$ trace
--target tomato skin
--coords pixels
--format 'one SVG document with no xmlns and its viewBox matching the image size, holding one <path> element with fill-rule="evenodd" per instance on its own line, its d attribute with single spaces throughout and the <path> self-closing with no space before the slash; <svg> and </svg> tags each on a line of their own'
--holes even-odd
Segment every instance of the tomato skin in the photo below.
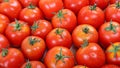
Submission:
<svg viewBox="0 0 120 68">
<path fill-rule="evenodd" d="M 25 68 L 28 62 L 29 63 L 31 64 L 31 68 L 46 68 L 44 64 L 42 62 L 38 61 L 31 61 L 24 63 L 21 67 L 21 68 Z"/>
<path fill-rule="evenodd" d="M 20 47 L 21 43 L 25 37 L 29 36 L 30 34 L 30 28 L 25 22 L 18 20 L 20 21 L 16 21 L 10 23 L 6 29 L 5 34 L 6 36 L 10 42 L 14 47 Z M 16 22 L 20 23 L 18 24 L 22 26 L 19 26 L 20 30 L 16 30 L 17 25 L 16 25 L 16 23 Z M 15 24 L 16 26 L 15 28 Z"/>
<path fill-rule="evenodd" d="M 2 50 L 2 48 L 7 48 L 11 45 L 10 44 L 7 38 L 2 34 L 0 34 L 0 53 Z"/>
<path fill-rule="evenodd" d="M 6 15 L 8 18 L 9 16 L 9 19 L 13 21 L 15 18 L 18 18 L 19 12 L 20 12 L 22 8 L 19 2 L 17 1 L 19 0 L 10 0 L 7 2 L 6 2 L 3 0 L 1 4 L 0 2 L 0 13 Z"/>
<path fill-rule="evenodd" d="M 116 7 L 116 4 L 112 4 L 110 5 L 106 8 L 105 13 L 106 21 L 108 21 L 112 20 L 120 23 L 120 9 Z"/>
<path fill-rule="evenodd" d="M 39 7 L 43 12 L 46 18 L 50 20 L 54 15 L 53 13 L 57 12 L 61 9 L 63 8 L 63 4 L 62 0 L 40 0 L 39 3 Z"/>
<path fill-rule="evenodd" d="M 113 4 L 117 2 L 118 1 L 120 1 L 120 0 L 110 0 L 110 4 Z"/>
<path fill-rule="evenodd" d="M 111 41 L 112 43 L 116 42 L 120 42 L 120 27 L 117 27 L 115 28 L 116 32 L 115 34 L 111 29 L 110 31 L 104 30 L 108 27 L 110 27 L 110 22 L 107 22 L 102 25 L 101 26 L 99 30 L 99 38 L 101 45 L 105 48 L 106 48 L 110 45 Z M 116 26 L 120 26 L 120 24 L 116 22 L 112 22 L 113 25 Z"/>
<path fill-rule="evenodd" d="M 32 28 L 31 34 L 34 36 L 38 36 L 44 39 L 45 39 L 46 36 L 52 29 L 53 28 L 51 23 L 49 21 L 45 20 L 39 20 L 33 24 L 31 30 Z M 35 28 L 35 23 L 37 26 Z"/>
<path fill-rule="evenodd" d="M 30 3 L 31 3 L 36 6 L 37 6 L 37 5 L 39 2 L 39 0 L 19 0 L 23 7 L 26 7 L 30 5 Z"/>
<path fill-rule="evenodd" d="M 6 16 L 2 14 L 0 14 L 0 33 L 4 34 L 4 33 L 6 29 L 6 28 L 10 22 L 10 21 L 7 16 Z"/>
<path fill-rule="evenodd" d="M 96 3 L 98 7 L 102 8 L 100 9 L 105 9 L 108 5 L 109 4 L 109 0 L 90 0 L 90 4 L 92 5 Z"/>
<path fill-rule="evenodd" d="M 75 28 L 77 24 L 77 20 L 75 15 L 71 10 L 67 9 L 63 9 L 61 10 L 56 14 L 55 15 L 52 19 L 52 24 L 54 28 L 58 28 L 56 27 L 60 28 L 59 27 L 67 29 L 69 32 L 72 32 L 74 28 Z M 59 16 L 60 13 L 61 16 Z"/>
<path fill-rule="evenodd" d="M 46 42 L 48 49 L 50 49 L 56 46 L 63 46 L 69 48 L 72 46 L 72 38 L 70 34 L 66 29 L 60 28 L 56 28 L 54 29 L 50 32 L 48 34 L 46 37 Z M 62 33 L 59 34 L 59 32 L 57 33 L 55 32 L 59 31 Z M 62 32 L 60 31 L 64 31 Z"/>
<path fill-rule="evenodd" d="M 26 58 L 28 58 L 30 60 L 37 60 L 41 59 L 42 55 L 43 55 L 46 48 L 46 46 L 44 40 L 42 38 L 35 36 L 29 36 L 27 37 L 23 40 L 23 41 L 21 45 L 21 49 Z M 30 39 L 30 38 L 38 40 L 38 42 L 33 42 L 35 43 L 31 44 Z"/>
<path fill-rule="evenodd" d="M 77 14 L 82 7 L 89 5 L 89 0 L 64 0 L 64 7 L 71 10 L 76 14 Z"/>
<path fill-rule="evenodd" d="M 99 45 L 95 43 L 89 43 L 88 46 L 87 46 L 83 48 L 79 48 L 77 52 L 76 53 L 76 59 L 78 64 L 81 65 L 85 65 L 91 68 L 97 68 L 102 66 L 103 64 L 104 66 L 105 60 L 105 56 L 104 52 L 100 46 L 101 45 Z M 94 62 L 93 63 L 93 61 L 94 61 Z"/>
<path fill-rule="evenodd" d="M 72 35 L 72 37 L 74 45 L 78 48 L 84 43 L 84 40 L 88 40 L 89 42 L 93 42 L 97 43 L 98 41 L 98 33 L 96 29 L 92 26 L 87 24 L 81 24 L 83 25 L 79 25 L 73 30 Z M 87 28 L 86 27 L 88 28 L 88 33 L 85 33 L 83 29 Z"/>
<path fill-rule="evenodd" d="M 37 7 L 33 8 L 29 8 L 27 7 L 23 9 L 22 9 L 19 16 L 19 19 L 24 21 L 28 23 L 30 25 L 31 25 L 36 21 L 40 19 L 43 19 L 43 16 L 41 10 Z"/>
<path fill-rule="evenodd" d="M 90 6 L 86 6 L 84 7 L 79 11 L 78 16 L 78 24 L 89 24 L 93 26 L 97 29 L 99 29 L 99 27 L 103 24 L 105 19 L 104 16 L 104 12 L 98 7 L 96 7 L 95 11 L 94 9 L 92 10 L 91 11 Z"/>
<path fill-rule="evenodd" d="M 3 68 L 20 68 L 21 65 L 24 64 L 25 60 L 23 55 L 21 51 L 15 48 L 9 48 L 8 50 L 8 54 L 4 57 L 2 56 L 2 52 L 0 52 L 0 61 L 1 59 L 0 63 L 0 67 Z"/>
<path fill-rule="evenodd" d="M 86 66 L 81 65 L 77 65 L 72 68 L 89 68 Z"/>
<path fill-rule="evenodd" d="M 111 45 L 107 47 L 106 52 L 106 59 L 107 63 L 111 64 L 120 65 L 120 59 L 119 61 L 120 57 L 120 53 L 119 55 L 120 51 L 118 50 L 117 49 L 116 53 L 111 50 L 115 50 L 115 48 L 119 48 L 120 44 L 120 42 L 116 42 Z M 109 53 L 109 51 L 110 51 L 110 52 Z"/>
<path fill-rule="evenodd" d="M 107 64 L 101 67 L 102 68 L 120 68 L 119 66 L 111 64 Z"/>
<path fill-rule="evenodd" d="M 47 68 L 72 68 L 74 66 L 74 56 L 73 53 L 67 48 L 65 47 L 58 46 L 51 49 L 47 53 L 44 59 L 44 63 L 45 63 L 45 65 L 47 66 Z M 62 53 L 64 56 L 69 56 L 69 58 L 64 58 L 64 62 L 62 62 L 62 60 L 60 60 L 56 63 L 56 58 L 55 58 L 57 54 L 59 54 L 61 49 L 62 49 Z M 65 63 L 64 63 L 65 62 Z"/>
</svg>

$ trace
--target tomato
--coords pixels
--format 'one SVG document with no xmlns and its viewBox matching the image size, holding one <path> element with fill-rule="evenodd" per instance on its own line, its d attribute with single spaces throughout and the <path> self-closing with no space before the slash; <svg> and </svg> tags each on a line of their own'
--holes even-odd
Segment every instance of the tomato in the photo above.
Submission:
<svg viewBox="0 0 120 68">
<path fill-rule="evenodd" d="M 120 24 L 116 22 L 114 22 L 110 21 L 112 22 L 107 22 L 102 25 L 99 30 L 99 38 L 101 45 L 105 48 L 106 48 L 110 45 L 111 41 L 112 43 L 116 42 L 120 42 L 120 26 L 119 28 Z"/>
<path fill-rule="evenodd" d="M 112 4 L 107 7 L 105 11 L 106 21 L 108 21 L 112 20 L 120 23 L 120 8 L 119 10 L 120 6 L 120 2 L 115 3 L 117 4 Z"/>
<path fill-rule="evenodd" d="M 20 68 L 23 63 L 24 65 L 25 60 L 23 55 L 21 51 L 15 48 L 11 48 L 7 49 L 3 49 L 1 53 L 0 51 L 0 68 Z"/>
<path fill-rule="evenodd" d="M 64 47 L 59 46 L 55 47 L 49 50 L 46 55 L 44 59 L 44 62 L 47 67 L 48 68 L 72 68 L 74 65 L 74 56 L 72 52 L 67 48 L 65 47 Z"/>
<path fill-rule="evenodd" d="M 38 61 L 29 61 L 25 63 L 20 67 L 23 68 L 46 68 L 44 64 L 42 62 Z"/>
<path fill-rule="evenodd" d="M 7 48 L 11 45 L 10 44 L 8 40 L 4 35 L 0 34 L 0 53 L 2 49 L 3 48 Z"/>
<path fill-rule="evenodd" d="M 100 9 L 105 9 L 108 5 L 109 4 L 109 0 L 90 0 L 90 4 L 92 5 L 96 3 L 98 7 L 102 8 Z"/>
<path fill-rule="evenodd" d="M 76 27 L 77 23 L 76 16 L 75 15 L 71 10 L 67 9 L 63 9 L 61 10 L 56 14 L 55 15 L 52 19 L 52 24 L 54 28 L 59 27 L 67 29 L 69 32 L 72 32 L 75 27 Z"/>
<path fill-rule="evenodd" d="M 10 21 L 7 16 L 6 16 L 2 14 L 0 14 L 0 33 L 4 34 L 4 32 L 6 29 L 6 28 L 10 22 Z"/>
<path fill-rule="evenodd" d="M 26 37 L 23 41 L 21 45 L 21 49 L 26 58 L 30 60 L 39 60 L 42 56 L 46 48 L 46 46 L 44 40 L 42 38 L 35 36 L 30 36 Z"/>
<path fill-rule="evenodd" d="M 101 67 L 102 68 L 120 68 L 119 66 L 111 64 L 107 64 Z"/>
<path fill-rule="evenodd" d="M 81 65 L 85 65 L 91 68 L 97 68 L 102 66 L 103 64 L 104 66 L 105 60 L 105 56 L 104 52 L 100 46 L 101 45 L 99 45 L 96 43 L 92 43 L 84 42 L 84 43 L 81 48 L 80 47 L 76 53 L 76 59 L 78 64 Z"/>
<path fill-rule="evenodd" d="M 73 30 L 72 35 L 72 37 L 74 45 L 78 48 L 84 43 L 84 40 L 88 40 L 89 42 L 93 42 L 97 43 L 98 41 L 98 33 L 96 29 L 92 26 L 87 24 L 81 24 L 83 25 L 79 25 Z"/>
<path fill-rule="evenodd" d="M 40 0 L 39 3 L 39 7 L 43 12 L 46 18 L 50 20 L 54 15 L 53 13 L 55 13 L 59 11 L 59 10 L 63 8 L 63 4 L 62 0 Z"/>
<path fill-rule="evenodd" d="M 26 22 L 30 25 L 31 25 L 36 21 L 40 19 L 43 19 L 43 16 L 41 10 L 37 7 L 31 4 L 29 6 L 21 10 L 23 11 L 20 12 L 19 19 L 22 20 Z"/>
<path fill-rule="evenodd" d="M 77 65 L 72 68 L 89 68 L 86 66 L 81 65 Z"/>
<path fill-rule="evenodd" d="M 50 49 L 56 46 L 63 46 L 69 48 L 72 46 L 72 38 L 70 34 L 66 29 L 60 28 L 56 28 L 54 29 L 50 32 L 48 34 L 46 37 L 46 43 L 48 48 Z"/>
<path fill-rule="evenodd" d="M 20 12 L 22 8 L 19 2 L 17 1 L 19 0 L 3 0 L 1 4 L 0 2 L 0 13 L 5 15 L 9 17 L 9 19 L 13 21 L 15 18 L 18 18 L 19 12 Z"/>
<path fill-rule="evenodd" d="M 71 10 L 76 14 L 77 14 L 82 7 L 89 5 L 89 0 L 64 0 L 64 7 Z"/>
<path fill-rule="evenodd" d="M 86 6 L 81 9 L 78 14 L 78 24 L 89 24 L 93 26 L 97 29 L 104 23 L 104 13 L 99 7 L 95 7 L 97 6 L 95 5 L 91 6 Z"/>
<path fill-rule="evenodd" d="M 16 20 L 15 21 L 10 23 L 6 29 L 5 34 L 8 39 L 13 46 L 16 47 L 20 47 L 21 43 L 25 37 L 29 36 L 30 34 L 30 28 L 25 22 L 18 20 L 20 21 Z"/>
<path fill-rule="evenodd" d="M 39 2 L 39 0 L 19 0 L 23 7 L 27 7 L 28 6 L 32 3 L 33 5 L 37 6 L 37 5 Z"/>
<path fill-rule="evenodd" d="M 120 53 L 119 55 L 120 51 L 120 42 L 116 42 L 114 43 L 109 46 L 108 47 L 106 50 L 106 59 L 107 63 L 118 65 L 120 65 L 120 59 L 119 61 L 120 57 Z"/>
<path fill-rule="evenodd" d="M 44 39 L 45 39 L 46 35 L 52 30 L 52 25 L 49 21 L 45 20 L 39 20 L 37 21 L 32 25 L 31 30 L 32 28 L 31 34 L 35 36 L 38 36 Z"/>
<path fill-rule="evenodd" d="M 110 0 L 110 4 L 113 4 L 117 2 L 118 1 L 120 2 L 120 0 L 114 0 Z"/>
</svg>

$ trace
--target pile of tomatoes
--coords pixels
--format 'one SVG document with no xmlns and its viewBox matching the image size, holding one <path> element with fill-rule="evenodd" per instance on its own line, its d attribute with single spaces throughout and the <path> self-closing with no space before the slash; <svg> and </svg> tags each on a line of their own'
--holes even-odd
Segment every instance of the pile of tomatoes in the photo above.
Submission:
<svg viewBox="0 0 120 68">
<path fill-rule="evenodd" d="M 120 0 L 0 0 L 0 68 L 120 68 Z"/>
</svg>

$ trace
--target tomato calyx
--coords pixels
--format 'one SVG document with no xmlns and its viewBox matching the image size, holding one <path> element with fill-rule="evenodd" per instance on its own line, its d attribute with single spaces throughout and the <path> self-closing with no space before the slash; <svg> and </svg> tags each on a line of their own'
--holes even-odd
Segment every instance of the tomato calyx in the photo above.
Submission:
<svg viewBox="0 0 120 68">
<path fill-rule="evenodd" d="M 86 34 L 89 32 L 89 28 L 87 27 L 85 27 L 81 30 Z"/>
<path fill-rule="evenodd" d="M 25 68 L 32 68 L 32 66 L 29 60 L 25 66 Z"/>
<path fill-rule="evenodd" d="M 38 42 L 40 42 L 40 40 L 39 39 L 30 37 L 29 40 L 29 44 L 33 45 Z"/>
<path fill-rule="evenodd" d="M 58 55 L 57 53 L 55 57 L 56 59 L 56 63 L 55 63 L 56 65 L 59 60 L 60 60 L 64 63 L 65 63 L 64 59 L 67 58 L 71 58 L 68 56 L 64 56 L 62 53 L 62 48 L 60 48 L 60 53 Z"/>
<path fill-rule="evenodd" d="M 38 22 L 34 22 L 33 26 L 31 27 L 32 31 L 35 31 L 38 27 Z"/>
<path fill-rule="evenodd" d="M 120 2 L 118 0 L 116 3 L 116 8 L 120 9 Z"/>
<path fill-rule="evenodd" d="M 36 5 L 35 7 L 31 2 L 28 7 L 28 9 L 35 9 Z"/>
<path fill-rule="evenodd" d="M 7 56 L 8 52 L 8 49 L 4 48 L 2 50 L 2 57 L 3 57 Z"/>
<path fill-rule="evenodd" d="M 90 6 L 90 10 L 96 10 L 97 4 L 96 6 L 96 2 L 93 6 Z"/>
<path fill-rule="evenodd" d="M 4 0 L 4 2 L 9 2 L 9 0 Z"/>
<path fill-rule="evenodd" d="M 89 43 L 88 40 L 83 40 L 83 44 L 81 46 L 82 48 L 86 48 L 84 47 L 88 46 Z"/>
<path fill-rule="evenodd" d="M 62 34 L 64 30 L 62 28 L 62 31 L 59 27 L 55 32 L 56 34 L 61 36 L 62 39 L 63 37 L 63 35 Z"/>
</svg>

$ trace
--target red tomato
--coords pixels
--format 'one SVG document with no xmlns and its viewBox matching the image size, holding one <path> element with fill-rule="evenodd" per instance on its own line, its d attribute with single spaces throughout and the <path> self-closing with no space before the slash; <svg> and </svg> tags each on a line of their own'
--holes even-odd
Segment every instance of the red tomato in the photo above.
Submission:
<svg viewBox="0 0 120 68">
<path fill-rule="evenodd" d="M 55 15 L 52 19 L 52 24 L 54 28 L 59 27 L 67 29 L 69 32 L 72 32 L 75 27 L 76 27 L 77 23 L 76 16 L 75 15 L 71 10 L 67 9 L 63 9 L 61 10 L 56 14 Z"/>
<path fill-rule="evenodd" d="M 96 3 L 98 7 L 102 8 L 100 9 L 105 9 L 108 5 L 109 4 L 109 0 L 90 0 L 90 4 L 92 5 Z"/>
<path fill-rule="evenodd" d="M 32 3 L 33 5 L 37 6 L 37 5 L 39 2 L 39 0 L 19 0 L 23 7 L 27 7 L 28 6 Z"/>
<path fill-rule="evenodd" d="M 43 16 L 41 10 L 37 7 L 31 4 L 29 6 L 23 9 L 22 10 L 20 13 L 19 19 L 24 21 L 28 23 L 30 25 L 31 25 L 36 21 L 40 19 L 43 19 Z"/>
<path fill-rule="evenodd" d="M 31 31 L 32 35 L 41 37 L 41 38 L 45 39 L 46 35 L 52 30 L 52 25 L 49 21 L 45 20 L 39 20 L 37 21 L 33 24 L 31 28 L 33 30 Z"/>
<path fill-rule="evenodd" d="M 10 22 L 7 16 L 6 16 L 2 14 L 0 14 L 0 33 L 4 34 L 5 31 L 7 26 L 8 26 L 9 22 Z"/>
<path fill-rule="evenodd" d="M 104 23 L 104 13 L 98 6 L 97 8 L 95 4 L 94 6 L 88 6 L 84 7 L 79 11 L 78 16 L 78 24 L 89 24 L 93 26 L 97 29 Z"/>
<path fill-rule="evenodd" d="M 90 43 L 86 42 L 82 45 L 81 49 L 80 47 L 76 53 L 76 59 L 79 65 L 85 65 L 91 68 L 97 68 L 102 66 L 103 64 L 104 66 L 105 60 L 105 56 L 104 52 L 100 46 L 101 45 L 99 45 L 95 43 Z"/>
<path fill-rule="evenodd" d="M 88 40 L 89 42 L 93 42 L 97 43 L 98 41 L 98 33 L 96 29 L 92 26 L 87 24 L 82 24 L 84 25 L 79 25 L 74 29 L 72 33 L 72 37 L 74 45 L 78 48 L 84 43 L 84 40 Z"/>
<path fill-rule="evenodd" d="M 46 47 L 45 44 L 44 40 L 42 38 L 35 36 L 29 36 L 25 38 L 22 43 L 21 46 L 22 51 L 26 58 L 32 60 L 39 60 L 42 56 L 44 52 Z"/>
<path fill-rule="evenodd" d="M 0 51 L 0 68 L 20 68 L 23 63 L 24 65 L 25 60 L 23 54 L 21 53 L 22 52 L 17 49 L 13 48 L 8 48 L 10 49 L 3 49 L 1 53 Z"/>
<path fill-rule="evenodd" d="M 117 2 L 118 1 L 120 2 L 120 0 L 114 0 L 110 0 L 110 4 L 113 4 Z"/>
<path fill-rule="evenodd" d="M 0 53 L 3 48 L 8 48 L 10 46 L 9 42 L 5 36 L 1 34 L 0 35 Z"/>
<path fill-rule="evenodd" d="M 74 65 L 74 55 L 73 54 L 68 48 L 64 47 L 56 46 L 58 47 L 55 47 L 49 50 L 46 55 L 44 59 L 44 62 L 47 67 L 48 68 L 72 68 Z"/>
<path fill-rule="evenodd" d="M 56 28 L 54 29 L 50 32 L 48 34 L 46 37 L 46 43 L 48 48 L 50 49 L 56 46 L 63 46 L 69 48 L 72 46 L 72 38 L 70 34 L 66 29 L 60 28 Z"/>
<path fill-rule="evenodd" d="M 72 68 L 89 68 L 86 66 L 81 65 L 77 65 Z"/>
<path fill-rule="evenodd" d="M 45 16 L 47 19 L 51 19 L 54 15 L 53 13 L 55 13 L 59 11 L 59 10 L 63 8 L 63 4 L 62 0 L 40 0 L 39 3 L 39 7 L 43 12 Z"/>
<path fill-rule="evenodd" d="M 29 61 L 25 63 L 20 67 L 23 68 L 46 68 L 44 64 L 42 62 L 38 61 Z"/>
<path fill-rule="evenodd" d="M 0 2 L 0 13 L 1 13 L 9 17 L 10 19 L 11 20 L 15 20 L 13 19 L 18 18 L 19 13 L 21 10 L 22 9 L 20 3 L 19 4 L 18 0 L 3 0 L 1 4 Z"/>
<path fill-rule="evenodd" d="M 10 23 L 6 29 L 5 34 L 8 39 L 14 47 L 20 47 L 21 43 L 25 37 L 29 36 L 30 34 L 30 28 L 29 27 L 25 22 L 16 20 L 14 22 Z"/>
<path fill-rule="evenodd" d="M 120 6 L 120 2 L 115 3 L 117 4 L 112 4 L 107 7 L 105 11 L 106 21 L 108 21 L 112 20 L 120 23 L 120 8 L 119 10 Z"/>
<path fill-rule="evenodd" d="M 89 0 L 64 0 L 64 7 L 71 10 L 76 14 L 77 14 L 82 7 L 89 5 Z"/>
<path fill-rule="evenodd" d="M 119 66 L 111 64 L 107 64 L 101 67 L 102 68 L 120 68 Z"/>
<path fill-rule="evenodd" d="M 120 57 L 120 53 L 119 55 L 120 51 L 120 42 L 116 42 L 112 44 L 106 49 L 106 59 L 107 63 L 118 65 L 120 65 L 120 59 L 119 61 Z"/>
<path fill-rule="evenodd" d="M 116 22 L 108 22 L 104 23 L 100 28 L 99 31 L 99 37 L 100 43 L 101 43 L 104 48 L 105 46 L 105 48 L 109 46 L 112 41 L 112 43 L 116 42 L 120 42 L 120 26 L 119 28 L 120 24 Z"/>
</svg>

